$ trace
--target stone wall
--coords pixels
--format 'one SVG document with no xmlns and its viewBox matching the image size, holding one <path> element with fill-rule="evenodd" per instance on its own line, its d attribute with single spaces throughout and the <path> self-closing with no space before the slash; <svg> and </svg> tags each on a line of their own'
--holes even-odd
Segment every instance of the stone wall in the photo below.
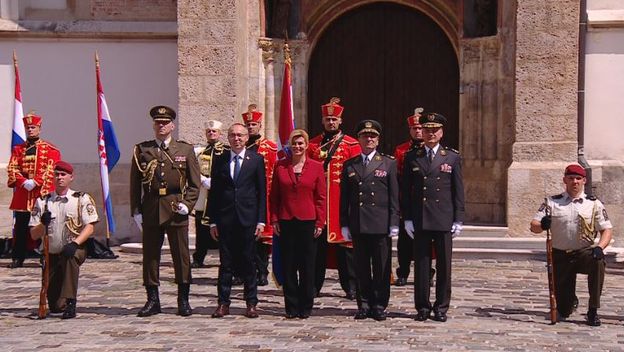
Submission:
<svg viewBox="0 0 624 352">
<path fill-rule="evenodd" d="M 549 1 L 535 0 L 519 0 L 517 4 L 515 88 L 515 127 L 512 162 L 508 175 L 508 188 L 507 192 L 508 210 L 507 220 L 510 233 L 516 235 L 528 235 L 528 224 L 544 196 L 561 192 L 561 176 L 565 165 L 577 160 L 577 73 L 579 2 L 574 0 Z"/>
</svg>

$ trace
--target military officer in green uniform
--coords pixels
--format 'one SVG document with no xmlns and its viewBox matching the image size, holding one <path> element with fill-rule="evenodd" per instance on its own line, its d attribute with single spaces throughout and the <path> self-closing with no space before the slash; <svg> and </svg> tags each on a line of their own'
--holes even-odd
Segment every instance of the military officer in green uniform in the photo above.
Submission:
<svg viewBox="0 0 624 352">
<path fill-rule="evenodd" d="M 200 183 L 200 171 L 198 162 L 192 145 L 182 141 L 176 141 L 172 137 L 176 115 L 174 110 L 166 106 L 155 106 L 150 110 L 156 139 L 140 143 L 134 146 L 131 169 L 130 194 L 131 213 L 137 223 L 141 225 L 143 233 L 143 280 L 147 293 L 147 302 L 137 315 L 144 318 L 161 312 L 158 290 L 159 282 L 159 266 L 164 235 L 167 232 L 175 271 L 175 281 L 178 285 L 178 315 L 187 316 L 193 314 L 188 300 L 191 277 L 191 272 L 188 242 L 188 213 L 194 206 L 198 198 Z"/>
</svg>

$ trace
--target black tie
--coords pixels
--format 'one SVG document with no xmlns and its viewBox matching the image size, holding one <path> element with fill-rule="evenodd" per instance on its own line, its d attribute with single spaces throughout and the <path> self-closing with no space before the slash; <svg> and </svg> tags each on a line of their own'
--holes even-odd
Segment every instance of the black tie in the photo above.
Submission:
<svg viewBox="0 0 624 352">
<path fill-rule="evenodd" d="M 240 161 L 240 157 L 239 155 L 235 155 L 234 160 L 235 158 L 235 162 L 233 176 L 233 180 L 236 181 L 239 175 L 241 166 Z"/>
<path fill-rule="evenodd" d="M 363 164 L 365 168 L 368 164 L 369 162 L 368 156 L 365 156 L 364 159 Z"/>
<path fill-rule="evenodd" d="M 428 158 L 430 162 L 432 162 L 434 158 L 435 154 L 433 150 L 434 149 L 429 149 L 429 154 Z"/>
</svg>

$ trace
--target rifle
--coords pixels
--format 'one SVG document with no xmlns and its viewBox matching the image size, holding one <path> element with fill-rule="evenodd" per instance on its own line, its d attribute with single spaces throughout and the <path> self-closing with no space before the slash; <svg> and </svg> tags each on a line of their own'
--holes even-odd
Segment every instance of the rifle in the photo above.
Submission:
<svg viewBox="0 0 624 352">
<path fill-rule="evenodd" d="M 546 237 L 547 264 L 548 282 L 549 287 L 550 309 L 550 315 L 551 325 L 556 324 L 557 320 L 557 303 L 555 293 L 555 282 L 553 262 L 553 253 L 552 238 L 551 233 L 549 228 L 546 231 L 547 236 Z M 546 207 L 545 210 L 546 216 L 551 216 L 551 209 L 548 204 L 548 200 L 549 199 L 545 198 L 545 203 Z"/>
<path fill-rule="evenodd" d="M 42 239 L 43 247 L 42 277 L 42 284 L 40 292 L 38 315 L 38 319 L 45 319 L 47 315 L 47 294 L 49 283 L 49 269 L 49 230 L 47 225 L 44 225 L 44 235 Z M 46 199 L 44 209 L 44 213 L 48 211 L 48 202 L 49 196 L 46 196 Z"/>
</svg>

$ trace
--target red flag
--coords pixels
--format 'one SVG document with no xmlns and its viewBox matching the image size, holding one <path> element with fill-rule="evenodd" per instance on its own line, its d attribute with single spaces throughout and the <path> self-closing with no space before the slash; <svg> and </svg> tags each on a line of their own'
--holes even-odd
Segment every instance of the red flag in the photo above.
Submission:
<svg viewBox="0 0 624 352">
<path fill-rule="evenodd" d="M 280 115 L 278 129 L 278 157 L 281 159 L 290 154 L 289 143 L 288 139 L 291 132 L 295 129 L 292 93 L 291 72 L 291 64 L 290 51 L 287 42 L 284 46 L 285 61 L 284 70 L 282 90 L 281 94 Z"/>
</svg>

